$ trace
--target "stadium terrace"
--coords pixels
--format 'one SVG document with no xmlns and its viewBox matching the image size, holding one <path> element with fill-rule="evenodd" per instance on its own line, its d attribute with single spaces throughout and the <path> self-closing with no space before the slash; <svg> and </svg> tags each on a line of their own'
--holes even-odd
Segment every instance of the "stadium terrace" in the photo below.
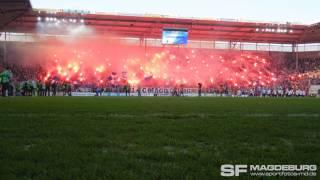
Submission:
<svg viewBox="0 0 320 180">
<path fill-rule="evenodd" d="M 244 21 L 229 19 L 216 19 L 184 18 L 150 14 L 142 15 L 100 13 L 78 10 L 35 9 L 29 0 L 0 0 L 0 179 L 139 179 L 220 179 L 227 177 L 246 179 L 297 179 L 310 178 L 319 179 L 320 147 L 320 23 L 309 24 Z M 283 3 L 279 1 L 273 5 L 272 0 L 255 2 L 233 1 L 249 4 L 244 9 L 233 5 L 240 11 L 255 10 L 254 17 L 259 14 L 267 15 L 257 11 L 258 3 L 272 4 L 271 14 Z M 293 4 L 317 6 L 315 0 L 306 1 L 292 0 L 284 8 L 294 9 Z M 223 1 L 208 0 L 194 3 L 209 4 L 229 13 L 228 9 L 221 8 Z M 143 6 L 148 3 L 124 0 L 120 4 Z M 296 16 L 318 12 L 306 10 L 299 6 Z M 72 1 L 51 0 L 64 6 Z M 90 1 L 80 0 L 72 2 L 81 5 Z M 184 8 L 189 2 L 185 1 L 178 6 Z M 89 4 L 96 5 L 99 1 L 91 0 Z M 113 9 L 114 1 L 107 2 Z M 204 10 L 193 6 L 191 10 Z M 34 0 L 42 3 L 50 0 Z M 171 1 L 165 8 L 177 2 Z"/>
<path fill-rule="evenodd" d="M 3 94 L 15 96 L 25 96 L 36 95 L 40 96 L 57 95 L 115 95 L 119 96 L 130 95 L 164 95 L 164 93 L 140 93 L 142 88 L 170 88 L 168 95 L 184 96 L 185 88 L 191 88 L 198 89 L 198 93 L 194 91 L 193 95 L 218 96 L 311 96 L 318 95 L 319 86 L 318 59 L 319 57 L 315 50 L 320 47 L 316 42 L 320 41 L 319 34 L 313 33 L 317 25 L 306 25 L 259 23 L 232 21 L 210 20 L 180 19 L 167 17 L 149 17 L 121 15 L 91 14 L 85 12 L 35 10 L 27 11 L 17 19 L 3 18 L 6 27 L 1 34 L 2 52 L 2 68 L 10 71 L 3 74 L 3 79 L 10 79 L 10 83 L 4 86 Z M 22 5 L 21 9 L 28 9 L 28 4 L 16 1 Z M 3 6 L 9 10 L 11 6 Z"/>
</svg>

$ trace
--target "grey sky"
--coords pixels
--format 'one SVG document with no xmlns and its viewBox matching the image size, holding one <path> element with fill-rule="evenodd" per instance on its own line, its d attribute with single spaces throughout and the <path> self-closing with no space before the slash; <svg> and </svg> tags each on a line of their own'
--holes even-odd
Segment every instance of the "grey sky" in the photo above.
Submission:
<svg viewBox="0 0 320 180">
<path fill-rule="evenodd" d="M 142 14 L 157 14 L 183 17 L 214 18 L 239 19 L 263 21 L 284 22 L 297 22 L 305 24 L 320 22 L 320 15 L 319 11 L 320 7 L 320 0 L 31 0 L 32 4 L 34 8 L 63 9 L 89 10 L 93 12 L 119 13 Z"/>
</svg>

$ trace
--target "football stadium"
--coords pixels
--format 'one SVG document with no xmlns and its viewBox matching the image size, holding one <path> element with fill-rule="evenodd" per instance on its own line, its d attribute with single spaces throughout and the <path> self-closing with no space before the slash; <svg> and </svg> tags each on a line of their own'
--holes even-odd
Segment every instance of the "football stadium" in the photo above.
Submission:
<svg viewBox="0 0 320 180">
<path fill-rule="evenodd" d="M 185 17 L 144 13 L 140 14 L 105 12 L 96 12 L 88 10 L 63 8 L 38 8 L 32 0 L 0 0 L 0 7 L 0 117 L 0 179 L 222 179 L 232 177 L 243 179 L 319 179 L 320 147 L 320 23 L 276 22 L 268 21 Z"/>
</svg>

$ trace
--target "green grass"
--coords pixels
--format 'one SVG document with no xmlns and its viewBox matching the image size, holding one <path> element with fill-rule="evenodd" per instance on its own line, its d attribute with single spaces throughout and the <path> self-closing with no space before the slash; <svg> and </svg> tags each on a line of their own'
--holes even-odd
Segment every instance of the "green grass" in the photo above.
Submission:
<svg viewBox="0 0 320 180">
<path fill-rule="evenodd" d="M 220 179 L 220 164 L 315 164 L 320 165 L 320 99 L 304 98 L 283 99 L 237 98 L 183 98 L 165 97 L 133 98 L 108 97 L 17 97 L 13 98 L 0 98 L 0 179 L 175 179 Z"/>
</svg>

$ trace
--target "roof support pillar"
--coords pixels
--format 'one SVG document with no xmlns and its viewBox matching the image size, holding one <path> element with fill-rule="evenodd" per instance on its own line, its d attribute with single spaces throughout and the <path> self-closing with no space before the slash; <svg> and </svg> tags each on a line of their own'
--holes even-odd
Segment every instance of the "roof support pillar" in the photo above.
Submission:
<svg viewBox="0 0 320 180">
<path fill-rule="evenodd" d="M 144 38 L 140 37 L 139 40 L 139 45 L 142 46 L 144 45 Z"/>
<path fill-rule="evenodd" d="M 295 65 L 296 67 L 295 68 L 297 73 L 299 73 L 299 56 L 298 52 L 299 54 L 297 47 L 298 47 L 296 43 L 293 43 L 292 46 L 292 54 L 295 60 Z"/>
<path fill-rule="evenodd" d="M 4 36 L 3 51 L 3 60 L 6 64 L 7 60 L 7 32 L 4 32 Z"/>
</svg>

